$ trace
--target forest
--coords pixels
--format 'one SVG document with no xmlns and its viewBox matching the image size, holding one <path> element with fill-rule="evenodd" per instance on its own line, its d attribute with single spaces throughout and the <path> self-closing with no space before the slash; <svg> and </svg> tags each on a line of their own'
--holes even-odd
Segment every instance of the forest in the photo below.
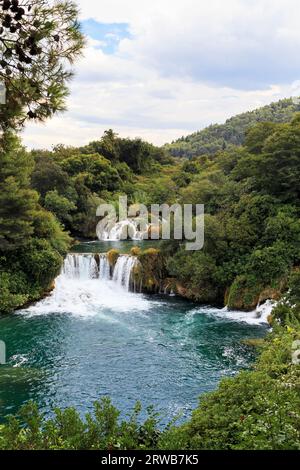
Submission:
<svg viewBox="0 0 300 470">
<path fill-rule="evenodd" d="M 294 113 L 300 110 L 298 98 L 287 98 L 263 107 L 233 117 L 227 120 L 225 124 L 213 124 L 202 130 L 181 138 L 165 146 L 172 156 L 184 157 L 188 158 L 201 155 L 212 154 L 230 147 L 244 144 L 246 131 L 259 122 L 270 122 L 285 123 L 291 120 Z"/>
<path fill-rule="evenodd" d="M 205 204 L 205 248 L 198 252 L 187 253 L 179 241 L 160 242 L 160 254 L 164 268 L 164 278 L 173 279 L 181 295 L 198 302 L 216 304 L 244 310 L 253 310 L 258 303 L 270 298 L 278 300 L 285 291 L 290 273 L 299 266 L 300 248 L 299 203 L 299 168 L 300 117 L 296 114 L 288 124 L 260 123 L 247 132 L 244 146 L 210 155 L 177 160 L 166 153 L 165 149 L 158 148 L 139 139 L 133 140 L 120 138 L 110 129 L 100 140 L 81 148 L 56 147 L 53 151 L 25 151 L 17 137 L 9 133 L 4 135 L 2 142 L 6 150 L 1 153 L 1 222 L 1 265 L 2 313 L 6 313 L 37 298 L 52 285 L 53 279 L 60 269 L 62 258 L 76 237 L 96 239 L 96 209 L 101 202 L 118 203 L 119 195 L 126 194 L 130 203 L 143 203 L 148 205 L 159 202 L 187 204 Z M 155 266 L 151 273 L 156 285 L 162 273 L 155 273 Z"/>
</svg>

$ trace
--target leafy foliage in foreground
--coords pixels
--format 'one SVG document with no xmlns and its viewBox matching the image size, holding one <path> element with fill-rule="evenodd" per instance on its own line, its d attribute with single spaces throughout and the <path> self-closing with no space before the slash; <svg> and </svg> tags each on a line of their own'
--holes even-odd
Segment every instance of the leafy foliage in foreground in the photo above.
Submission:
<svg viewBox="0 0 300 470">
<path fill-rule="evenodd" d="M 18 417 L 9 417 L 7 425 L 0 427 L 0 449 L 25 450 L 52 449 L 50 450 L 65 449 L 74 450 L 78 449 L 103 450 L 136 449 L 151 449 L 157 444 L 159 434 L 158 427 L 158 416 L 150 407 L 148 411 L 148 418 L 141 424 L 139 418 L 141 407 L 137 402 L 132 414 L 127 421 L 119 421 L 120 412 L 111 404 L 110 398 L 104 398 L 94 404 L 94 413 L 86 415 L 83 421 L 75 409 L 71 408 L 64 410 L 55 409 L 53 419 L 43 420 L 36 405 L 31 402 L 23 406 Z"/>
</svg>

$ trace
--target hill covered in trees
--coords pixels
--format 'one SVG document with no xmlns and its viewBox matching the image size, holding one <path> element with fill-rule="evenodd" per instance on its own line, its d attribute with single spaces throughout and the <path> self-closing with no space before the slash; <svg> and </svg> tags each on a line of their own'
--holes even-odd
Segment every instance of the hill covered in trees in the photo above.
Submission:
<svg viewBox="0 0 300 470">
<path fill-rule="evenodd" d="M 295 113 L 300 111 L 300 101 L 291 98 L 278 101 L 252 111 L 240 114 L 229 119 L 223 124 L 214 124 L 202 130 L 181 138 L 165 146 L 172 156 L 177 157 L 185 157 L 189 158 L 206 154 L 212 154 L 225 149 L 231 146 L 242 145 L 245 139 L 245 134 L 247 130 L 257 123 L 262 122 L 266 122 L 285 123 L 290 121 Z"/>
</svg>

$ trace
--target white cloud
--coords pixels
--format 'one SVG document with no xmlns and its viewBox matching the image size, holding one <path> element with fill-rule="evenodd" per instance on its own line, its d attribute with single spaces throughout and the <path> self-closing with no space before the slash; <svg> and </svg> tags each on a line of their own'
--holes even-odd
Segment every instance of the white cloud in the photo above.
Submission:
<svg viewBox="0 0 300 470">
<path fill-rule="evenodd" d="M 300 14 L 298 2 L 291 0 L 222 0 L 188 0 L 184 2 L 177 0 L 128 0 L 81 0 L 82 19 L 93 18 L 100 22 L 115 23 L 128 23 L 133 38 L 121 40 L 117 54 L 105 55 L 99 47 L 102 41 L 90 40 L 83 59 L 76 66 L 77 74 L 68 103 L 69 110 L 63 117 L 57 117 L 44 126 L 30 124 L 24 135 L 25 144 L 37 147 L 60 143 L 79 145 L 100 137 L 105 129 L 112 127 L 122 135 L 133 137 L 139 135 L 155 143 L 164 143 L 203 127 L 213 122 L 220 122 L 233 115 L 299 92 L 300 67 L 297 58 L 300 42 L 299 18 Z"/>
</svg>

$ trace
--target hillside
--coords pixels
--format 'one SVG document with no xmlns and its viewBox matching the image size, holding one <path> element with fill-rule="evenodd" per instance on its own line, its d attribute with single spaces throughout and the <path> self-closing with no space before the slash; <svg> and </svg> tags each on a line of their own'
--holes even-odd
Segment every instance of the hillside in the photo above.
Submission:
<svg viewBox="0 0 300 470">
<path fill-rule="evenodd" d="M 295 112 L 300 112 L 300 102 L 298 103 L 291 98 L 282 100 L 252 111 L 240 114 L 229 119 L 223 124 L 219 125 L 217 124 L 211 125 L 201 131 L 196 132 L 188 136 L 166 145 L 165 148 L 170 151 L 172 156 L 178 157 L 186 157 L 188 158 L 205 154 L 212 154 L 231 145 L 243 145 L 246 130 L 258 122 L 264 122 L 268 121 L 275 122 L 290 122 Z"/>
</svg>

